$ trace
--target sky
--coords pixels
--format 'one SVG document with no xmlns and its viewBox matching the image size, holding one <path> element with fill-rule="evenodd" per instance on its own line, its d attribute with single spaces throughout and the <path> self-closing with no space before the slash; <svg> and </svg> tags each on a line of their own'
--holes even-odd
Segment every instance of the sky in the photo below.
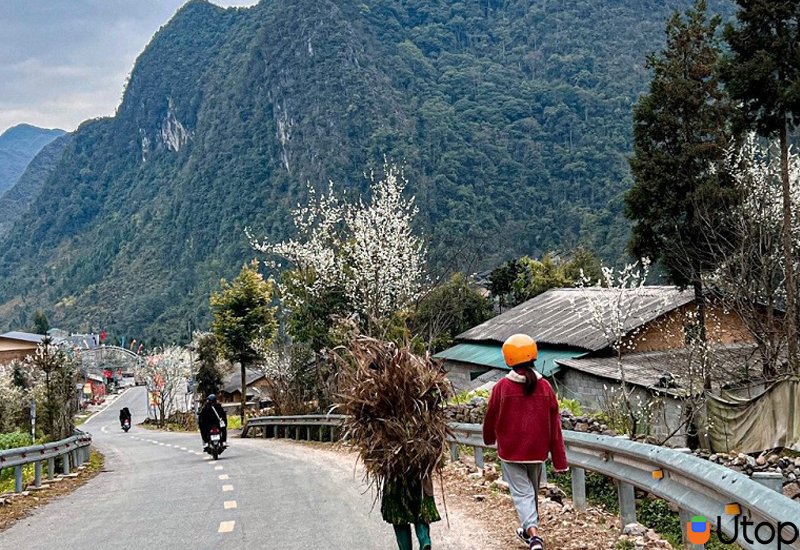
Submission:
<svg viewBox="0 0 800 550">
<path fill-rule="evenodd" d="M 187 0 L 0 0 L 0 133 L 21 122 L 47 128 L 60 128 L 72 132 L 82 121 L 96 117 L 113 115 L 121 99 L 124 83 L 136 59 L 159 28 L 166 23 Z M 254 5 L 257 0 L 212 0 L 215 4 L 226 7 Z"/>
</svg>

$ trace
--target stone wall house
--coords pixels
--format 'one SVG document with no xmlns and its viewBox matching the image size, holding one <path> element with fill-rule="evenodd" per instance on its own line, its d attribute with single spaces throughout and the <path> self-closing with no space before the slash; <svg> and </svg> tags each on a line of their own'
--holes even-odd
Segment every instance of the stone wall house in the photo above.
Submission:
<svg viewBox="0 0 800 550">
<path fill-rule="evenodd" d="M 576 399 L 588 413 L 604 410 L 613 391 L 621 387 L 623 379 L 627 384 L 633 401 L 648 404 L 654 412 L 647 428 L 657 439 L 673 435 L 670 444 L 685 445 L 685 431 L 682 427 L 687 400 L 703 393 L 702 370 L 696 344 L 695 301 L 693 291 L 666 286 L 649 286 L 623 292 L 618 289 L 594 288 L 553 289 L 521 304 L 457 336 L 455 346 L 436 355 L 443 362 L 457 390 L 489 389 L 509 370 L 503 362 L 501 348 L 503 341 L 512 334 L 525 333 L 536 339 L 540 352 L 537 369 L 550 380 L 561 397 Z M 758 368 L 751 336 L 741 319 L 713 298 L 707 302 L 707 337 L 712 346 L 711 353 L 703 356 L 707 368 L 716 369 L 716 381 L 731 382 L 731 370 L 755 372 Z M 615 308 L 624 310 L 623 331 L 605 330 L 616 323 Z M 617 341 L 612 335 L 625 334 Z"/>
</svg>

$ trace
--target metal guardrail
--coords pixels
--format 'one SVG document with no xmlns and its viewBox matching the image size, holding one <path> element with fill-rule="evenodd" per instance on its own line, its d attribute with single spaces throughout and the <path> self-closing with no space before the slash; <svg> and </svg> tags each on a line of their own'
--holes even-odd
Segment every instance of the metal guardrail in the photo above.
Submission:
<svg viewBox="0 0 800 550">
<path fill-rule="evenodd" d="M 306 415 L 304 416 L 264 417 L 259 417 L 248 419 L 242 429 L 242 437 L 251 437 L 251 430 L 257 430 L 262 437 L 279 437 L 281 430 L 285 437 L 289 437 L 289 432 L 293 430 L 295 439 L 300 439 L 300 429 L 305 428 L 307 440 L 311 440 L 311 427 L 317 428 L 319 441 L 325 440 L 323 433 L 327 428 L 329 441 L 335 441 L 336 433 L 346 418 L 344 415 Z"/>
<path fill-rule="evenodd" d="M 42 468 L 43 462 L 47 461 L 47 479 L 53 479 L 56 475 L 56 459 L 61 458 L 61 467 L 64 475 L 69 475 L 71 466 L 76 469 L 89 459 L 89 449 L 92 439 L 90 434 L 76 429 L 75 435 L 59 441 L 43 444 L 5 450 L 0 451 L 0 471 L 13 467 L 15 471 L 15 492 L 20 493 L 23 489 L 23 469 L 25 465 L 34 464 L 34 485 L 38 488 L 42 483 Z"/>
<path fill-rule="evenodd" d="M 685 541 L 687 524 L 693 515 L 704 515 L 715 530 L 718 526 L 728 539 L 735 537 L 738 545 L 747 549 L 762 550 L 778 548 L 800 550 L 800 504 L 779 494 L 781 474 L 763 474 L 758 481 L 725 467 L 689 454 L 684 450 L 666 448 L 631 441 L 623 437 L 613 437 L 570 431 L 563 431 L 572 478 L 573 502 L 577 510 L 586 510 L 585 471 L 592 471 L 614 479 L 617 487 L 620 513 L 623 525 L 636 521 L 634 486 L 678 505 Z M 341 415 L 310 415 L 285 417 L 262 417 L 250 419 L 243 428 L 243 437 L 248 437 L 251 429 L 259 429 L 263 437 L 278 437 L 281 428 L 286 438 L 292 430 L 296 439 L 300 438 L 302 428 L 306 428 L 306 438 L 311 440 L 311 427 L 318 427 L 320 441 L 325 428 L 330 429 L 330 440 L 334 440 L 336 430 L 346 418 Z M 473 447 L 477 467 L 484 467 L 483 452 L 495 446 L 483 444 L 481 424 L 450 423 L 454 437 L 450 440 L 451 458 L 458 459 L 458 445 Z M 745 518 L 750 528 L 745 538 L 742 522 Z M 702 548 L 702 545 L 686 544 L 690 548 Z"/>
<path fill-rule="evenodd" d="M 716 530 L 718 526 L 728 539 L 734 537 L 742 548 L 762 550 L 779 548 L 800 550 L 800 504 L 779 494 L 781 483 L 775 485 L 773 477 L 783 478 L 780 474 L 767 475 L 756 481 L 730 469 L 692 455 L 680 450 L 634 442 L 624 437 L 613 437 L 564 430 L 563 434 L 572 476 L 573 503 L 578 510 L 586 509 L 585 471 L 593 471 L 614 479 L 617 486 L 620 514 L 623 525 L 636 521 L 634 486 L 678 505 L 685 541 L 687 524 L 693 515 L 704 515 Z M 483 444 L 481 424 L 450 424 L 456 436 L 451 443 L 451 454 L 457 454 L 457 444 L 474 447 L 477 465 L 483 466 L 483 449 L 495 447 Z M 744 537 L 741 520 L 745 518 L 754 524 L 748 534 L 750 541 Z M 780 526 L 782 535 L 784 544 L 778 545 L 778 530 Z M 687 544 L 691 549 L 703 546 Z M 770 529 L 775 536 L 769 541 Z M 767 525 L 756 530 L 761 523 Z"/>
</svg>

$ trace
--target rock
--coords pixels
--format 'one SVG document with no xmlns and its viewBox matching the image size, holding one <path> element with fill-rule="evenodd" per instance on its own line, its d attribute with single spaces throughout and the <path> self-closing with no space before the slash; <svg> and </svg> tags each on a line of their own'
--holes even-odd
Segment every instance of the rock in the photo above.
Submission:
<svg viewBox="0 0 800 550">
<path fill-rule="evenodd" d="M 633 522 L 626 525 L 623 530 L 623 534 L 631 536 L 640 537 L 644 536 L 648 529 L 641 524 Z"/>
<path fill-rule="evenodd" d="M 763 456 L 759 456 L 756 460 L 756 464 L 760 466 L 763 466 L 767 464 L 767 459 L 762 455 Z"/>
<path fill-rule="evenodd" d="M 483 477 L 483 473 L 481 472 L 473 472 L 475 473 L 471 473 L 467 476 L 471 479 L 475 480 L 482 479 Z"/>
<path fill-rule="evenodd" d="M 491 488 L 492 487 L 507 493 L 509 492 L 509 488 L 508 483 L 500 479 L 498 479 L 491 484 Z"/>
<path fill-rule="evenodd" d="M 578 422 L 575 427 L 575 431 L 582 432 L 588 432 L 589 430 L 589 424 L 584 422 Z"/>
<path fill-rule="evenodd" d="M 791 483 L 783 486 L 783 495 L 791 499 L 800 498 L 800 486 L 796 483 Z"/>
<path fill-rule="evenodd" d="M 488 466 L 484 469 L 483 476 L 487 481 L 491 482 L 496 480 L 501 476 L 497 470 L 494 466 Z"/>
<path fill-rule="evenodd" d="M 751 468 L 755 468 L 757 466 L 756 459 L 748 455 L 745 455 L 745 459 L 747 466 Z"/>
<path fill-rule="evenodd" d="M 563 505 L 563 501 L 566 495 L 561 489 L 554 485 L 549 485 L 545 488 L 544 493 L 545 497 L 550 499 L 550 500 L 559 504 L 559 505 Z"/>
<path fill-rule="evenodd" d="M 473 499 L 479 502 L 483 502 L 485 500 L 486 496 L 481 494 L 475 494 L 477 495 L 473 495 Z"/>
<path fill-rule="evenodd" d="M 7 502 L 8 501 L 4 498 L 0 498 L 0 507 L 5 506 Z"/>
</svg>

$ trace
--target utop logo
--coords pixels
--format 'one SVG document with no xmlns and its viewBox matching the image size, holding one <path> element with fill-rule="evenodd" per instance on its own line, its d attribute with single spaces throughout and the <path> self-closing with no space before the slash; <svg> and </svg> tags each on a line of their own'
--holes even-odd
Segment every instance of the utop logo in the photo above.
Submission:
<svg viewBox="0 0 800 550">
<path fill-rule="evenodd" d="M 740 513 L 739 505 L 728 505 L 726 509 L 726 514 L 735 516 L 731 537 L 724 534 L 722 528 L 722 518 L 718 515 L 716 530 L 719 541 L 727 545 L 734 544 L 738 541 L 743 541 L 749 544 L 759 543 L 779 550 L 797 541 L 800 536 L 800 531 L 794 522 L 778 522 L 777 526 L 767 522 L 756 523 L 747 516 Z M 705 516 L 698 515 L 693 517 L 686 525 L 686 535 L 689 542 L 696 545 L 706 544 L 710 540 L 711 526 Z"/>
<path fill-rule="evenodd" d="M 703 545 L 709 541 L 711 532 L 710 524 L 704 516 L 698 516 L 700 515 L 692 517 L 690 522 L 687 522 L 686 531 L 689 542 L 698 545 Z"/>
</svg>

